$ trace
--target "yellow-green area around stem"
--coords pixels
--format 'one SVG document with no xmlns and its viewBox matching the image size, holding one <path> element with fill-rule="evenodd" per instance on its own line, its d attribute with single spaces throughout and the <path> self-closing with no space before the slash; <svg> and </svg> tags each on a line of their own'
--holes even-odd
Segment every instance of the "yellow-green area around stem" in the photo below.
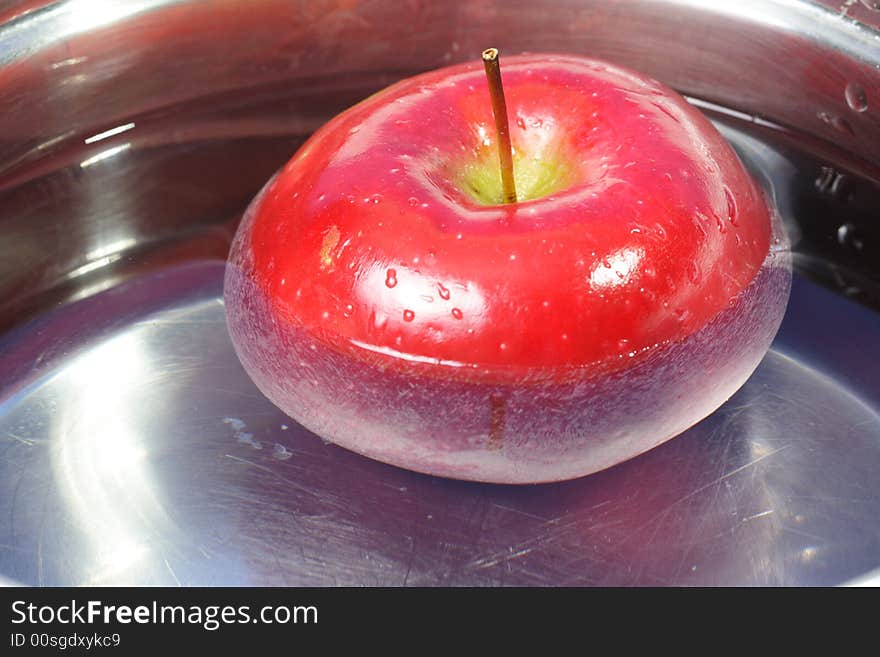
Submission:
<svg viewBox="0 0 880 657">
<path fill-rule="evenodd" d="M 574 183 L 574 172 L 555 154 L 523 154 L 515 151 L 513 158 L 515 186 L 519 202 L 537 199 L 563 190 Z M 478 157 L 463 164 L 459 170 L 458 187 L 480 205 L 501 205 L 504 201 L 504 193 L 497 151 L 493 149 L 488 149 Z"/>
</svg>

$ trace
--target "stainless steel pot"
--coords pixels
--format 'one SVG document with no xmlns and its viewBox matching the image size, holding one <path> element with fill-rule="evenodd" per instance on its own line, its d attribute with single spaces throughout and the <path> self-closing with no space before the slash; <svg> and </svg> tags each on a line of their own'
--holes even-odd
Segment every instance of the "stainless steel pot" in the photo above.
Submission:
<svg viewBox="0 0 880 657">
<path fill-rule="evenodd" d="M 36 0 L 0 8 L 0 404 L 0 576 L 34 584 L 130 583 L 399 584 L 836 584 L 864 577 L 880 564 L 880 378 L 869 358 L 880 338 L 877 210 L 880 204 L 880 13 L 873 2 L 572 0 L 453 2 L 328 1 Z M 612 470 L 567 484 L 522 488 L 482 486 L 429 478 L 370 462 L 325 445 L 286 419 L 256 392 L 231 353 L 219 298 L 225 252 L 242 209 L 266 179 L 318 125 L 356 100 L 408 74 L 475 57 L 489 44 L 507 51 L 564 51 L 607 58 L 651 74 L 688 95 L 713 118 L 773 194 L 794 238 L 799 274 L 788 315 L 773 351 L 746 387 L 713 417 L 669 444 Z"/>
</svg>

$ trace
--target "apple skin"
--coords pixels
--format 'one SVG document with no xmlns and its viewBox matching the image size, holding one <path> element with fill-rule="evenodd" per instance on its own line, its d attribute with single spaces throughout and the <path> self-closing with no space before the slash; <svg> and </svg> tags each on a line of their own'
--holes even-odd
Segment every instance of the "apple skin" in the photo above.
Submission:
<svg viewBox="0 0 880 657">
<path fill-rule="evenodd" d="M 502 205 L 491 106 L 480 63 L 454 66 L 404 80 L 354 106 L 322 127 L 264 188 L 246 212 L 230 251 L 224 291 L 230 335 L 242 364 L 261 391 L 286 413 L 323 438 L 381 461 L 432 474 L 491 482 L 528 483 L 568 479 L 603 469 L 656 446 L 709 415 L 744 383 L 769 347 L 783 316 L 790 285 L 790 261 L 782 232 L 764 196 L 715 127 L 675 92 L 637 73 L 599 61 L 560 55 L 505 57 L 502 66 L 521 201 Z"/>
</svg>

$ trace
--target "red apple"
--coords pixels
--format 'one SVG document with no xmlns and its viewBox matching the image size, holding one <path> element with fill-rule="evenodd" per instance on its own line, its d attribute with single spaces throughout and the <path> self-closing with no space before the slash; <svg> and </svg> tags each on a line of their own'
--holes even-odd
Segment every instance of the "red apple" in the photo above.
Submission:
<svg viewBox="0 0 880 657">
<path fill-rule="evenodd" d="M 248 209 L 232 246 L 224 289 L 230 334 L 243 365 L 262 392 L 289 415 L 325 439 L 377 459 L 427 473 L 492 482 L 540 482 L 581 476 L 632 457 L 683 431 L 713 411 L 741 386 L 763 357 L 781 321 L 791 280 L 784 249 L 777 254 L 771 208 L 728 144 L 697 110 L 660 83 L 618 66 L 573 56 L 529 55 L 504 59 L 503 76 L 509 114 L 518 202 L 504 205 L 492 108 L 481 63 L 453 66 L 401 81 L 344 112 L 321 128 L 265 187 Z"/>
</svg>

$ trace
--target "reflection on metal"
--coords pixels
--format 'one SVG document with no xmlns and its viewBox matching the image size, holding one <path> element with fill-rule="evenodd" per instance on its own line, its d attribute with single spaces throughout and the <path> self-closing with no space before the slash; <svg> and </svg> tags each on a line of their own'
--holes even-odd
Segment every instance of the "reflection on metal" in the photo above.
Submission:
<svg viewBox="0 0 880 657">
<path fill-rule="evenodd" d="M 620 466 L 574 481 L 542 486 L 496 486 L 432 478 L 376 463 L 321 441 L 293 423 L 262 397 L 242 370 L 229 343 L 220 293 L 222 262 L 175 268 L 78 302 L 43 326 L 46 333 L 62 327 L 73 336 L 98 322 L 118 329 L 76 344 L 77 351 L 40 362 L 36 380 L 0 405 L 0 574 L 33 584 L 231 584 L 350 585 L 517 584 L 827 585 L 848 582 L 876 567 L 880 532 L 880 484 L 875 467 L 880 458 L 880 390 L 873 390 L 872 402 L 857 398 L 839 381 L 780 351 L 806 327 L 784 327 L 776 346 L 743 389 L 712 416 L 678 438 Z M 803 281 L 796 286 L 792 309 L 853 314 L 844 320 L 854 335 L 880 330 L 880 318 Z M 33 334 L 0 355 L 0 367 L 6 367 L 41 337 Z M 151 298 L 149 313 L 130 300 Z M 830 342 L 814 333 L 814 344 Z"/>
<path fill-rule="evenodd" d="M 84 264 L 68 273 L 66 277 L 68 279 L 74 279 L 89 273 L 100 269 L 121 259 L 122 254 L 118 253 L 99 257 Z"/>
<path fill-rule="evenodd" d="M 148 455 L 149 440 L 141 437 L 131 420 L 138 417 L 138 396 L 142 378 L 150 370 L 150 364 L 136 333 L 126 333 L 110 340 L 73 361 L 52 384 L 64 389 L 60 407 L 51 426 L 52 461 L 59 492 L 69 509 L 71 517 L 89 544 L 89 559 L 82 564 L 84 584 L 106 584 L 125 579 L 131 581 L 140 561 L 149 556 L 150 533 L 162 531 L 167 521 L 157 498 L 155 481 L 150 477 Z"/>
<path fill-rule="evenodd" d="M 103 140 L 134 128 L 136 124 L 133 122 L 129 122 L 127 123 L 94 135 L 85 139 L 84 143 L 89 144 Z"/>
<path fill-rule="evenodd" d="M 130 148 L 131 144 L 129 143 L 125 143 L 107 149 L 99 153 L 84 160 L 80 164 L 80 168 L 85 168 L 108 159 Z"/>
<path fill-rule="evenodd" d="M 0 65 L 6 65 L 25 56 L 33 54 L 51 43 L 71 38 L 77 35 L 117 24 L 141 13 L 156 10 L 169 5 L 178 4 L 180 0 L 66 0 L 59 2 L 54 2 L 43 8 L 36 11 L 25 20 L 14 21 L 10 25 L 6 36 L 15 47 L 9 48 L 0 48 Z M 64 60 L 60 63 L 78 63 L 86 59 L 78 57 Z"/>
<path fill-rule="evenodd" d="M 880 587 L 880 568 L 865 575 L 846 582 L 846 586 L 853 587 Z"/>
<path fill-rule="evenodd" d="M 86 261 L 92 261 L 121 253 L 137 245 L 137 240 L 132 237 L 128 237 L 105 243 L 86 253 Z"/>
</svg>

